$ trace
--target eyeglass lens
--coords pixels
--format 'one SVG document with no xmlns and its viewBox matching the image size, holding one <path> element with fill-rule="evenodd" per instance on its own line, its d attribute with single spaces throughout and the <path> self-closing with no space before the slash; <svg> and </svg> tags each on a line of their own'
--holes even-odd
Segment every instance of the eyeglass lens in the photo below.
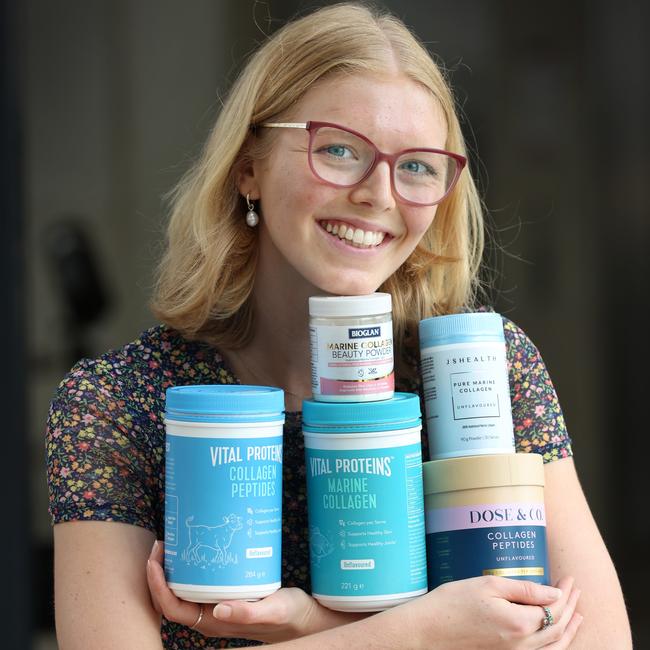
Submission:
<svg viewBox="0 0 650 650">
<path fill-rule="evenodd" d="M 364 176 L 375 160 L 375 149 L 366 141 L 347 131 L 331 127 L 320 127 L 312 135 L 310 157 L 313 170 L 322 180 L 338 185 L 351 186 L 359 182 Z M 447 154 L 420 150 L 403 153 L 394 163 L 392 172 L 395 191 L 404 199 L 415 203 L 432 204 L 443 198 L 456 174 L 456 160 Z"/>
</svg>

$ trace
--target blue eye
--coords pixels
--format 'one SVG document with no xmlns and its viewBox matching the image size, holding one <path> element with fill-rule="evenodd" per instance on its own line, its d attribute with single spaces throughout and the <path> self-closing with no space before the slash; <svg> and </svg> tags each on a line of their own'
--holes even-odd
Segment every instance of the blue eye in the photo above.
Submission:
<svg viewBox="0 0 650 650">
<path fill-rule="evenodd" d="M 418 160 L 408 160 L 403 162 L 399 165 L 399 169 L 407 172 L 412 174 L 421 175 L 436 175 L 435 169 L 430 165 Z"/>
<path fill-rule="evenodd" d="M 330 155 L 337 158 L 349 158 L 354 156 L 351 151 L 347 146 L 334 144 L 322 148 L 321 150 Z"/>
</svg>

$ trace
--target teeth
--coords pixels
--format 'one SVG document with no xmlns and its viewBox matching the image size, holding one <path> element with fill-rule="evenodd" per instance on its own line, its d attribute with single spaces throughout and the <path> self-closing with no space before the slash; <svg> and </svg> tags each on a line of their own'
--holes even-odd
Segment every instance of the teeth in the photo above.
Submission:
<svg viewBox="0 0 650 650">
<path fill-rule="evenodd" d="M 385 238 L 386 233 L 379 231 L 365 231 L 359 228 L 354 228 L 345 224 L 333 224 L 328 222 L 322 225 L 326 231 L 350 243 L 350 245 L 360 248 L 378 246 Z"/>
</svg>

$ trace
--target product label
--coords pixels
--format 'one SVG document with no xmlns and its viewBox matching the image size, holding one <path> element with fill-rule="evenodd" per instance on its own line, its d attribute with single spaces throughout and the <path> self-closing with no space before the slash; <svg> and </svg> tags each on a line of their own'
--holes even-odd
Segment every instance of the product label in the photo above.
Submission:
<svg viewBox="0 0 650 650">
<path fill-rule="evenodd" d="M 282 436 L 254 438 L 215 438 L 178 436 L 167 433 L 166 444 L 165 518 L 165 569 L 167 580 L 176 584 L 229 586 L 262 585 L 280 581 L 281 553 L 282 440 Z"/>
<path fill-rule="evenodd" d="M 312 592 L 324 596 L 363 596 L 398 594 L 427 589 L 421 448 L 419 443 L 395 448 L 352 450 L 338 450 L 306 449 Z"/>
<path fill-rule="evenodd" d="M 382 394 L 394 392 L 392 319 L 385 322 L 366 326 L 333 326 L 319 325 L 310 327 L 311 350 L 312 388 L 314 395 L 357 396 Z"/>
<path fill-rule="evenodd" d="M 484 575 L 491 575 L 530 580 L 547 585 L 549 577 L 547 561 L 545 506 L 542 502 L 518 502 L 501 504 L 484 504 L 469 506 L 428 510 L 426 514 L 426 535 L 429 588 L 433 589 L 445 582 Z"/>
<path fill-rule="evenodd" d="M 430 347 L 422 350 L 421 355 L 423 386 L 429 440 L 432 460 L 481 453 L 511 453 L 515 451 L 505 345 L 501 342 L 481 342 Z"/>
</svg>

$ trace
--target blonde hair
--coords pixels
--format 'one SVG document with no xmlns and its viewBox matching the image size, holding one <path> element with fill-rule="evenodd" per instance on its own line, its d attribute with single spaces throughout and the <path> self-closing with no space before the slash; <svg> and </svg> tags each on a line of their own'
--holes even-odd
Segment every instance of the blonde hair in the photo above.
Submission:
<svg viewBox="0 0 650 650">
<path fill-rule="evenodd" d="M 232 349 L 246 344 L 250 336 L 253 313 L 250 299 L 256 271 L 257 240 L 255 231 L 244 224 L 245 205 L 236 186 L 236 171 L 247 161 L 263 157 L 272 145 L 274 134 L 256 137 L 249 126 L 286 116 L 307 91 L 321 79 L 337 73 L 378 73 L 393 68 L 428 89 L 440 104 L 448 126 L 446 149 L 467 155 L 451 92 L 440 68 L 404 24 L 394 16 L 363 5 L 346 3 L 323 8 L 283 26 L 252 56 L 232 88 L 199 160 L 175 188 L 166 251 L 160 263 L 152 310 L 157 317 L 187 337 Z M 439 205 L 432 225 L 408 260 L 380 287 L 392 294 L 396 350 L 413 347 L 419 320 L 428 316 L 458 311 L 473 305 L 479 285 L 478 275 L 484 244 L 482 208 L 471 174 L 464 170 L 452 193 Z"/>
</svg>

